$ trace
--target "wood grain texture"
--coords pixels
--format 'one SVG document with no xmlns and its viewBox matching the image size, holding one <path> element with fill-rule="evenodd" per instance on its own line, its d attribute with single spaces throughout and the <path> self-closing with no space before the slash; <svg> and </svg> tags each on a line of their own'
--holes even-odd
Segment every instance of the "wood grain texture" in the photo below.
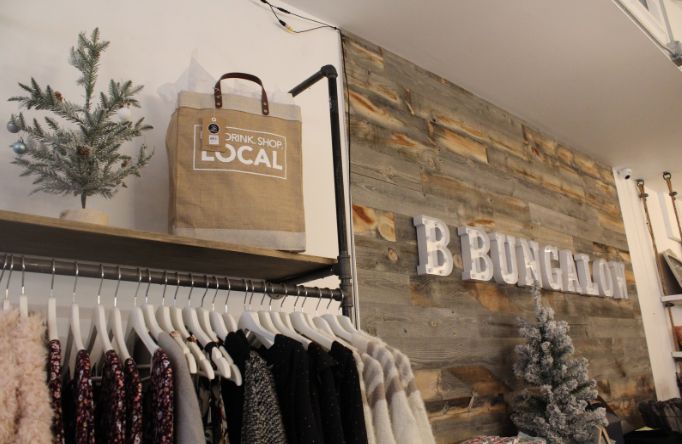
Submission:
<svg viewBox="0 0 682 444">
<path fill-rule="evenodd" d="M 0 252 L 104 263 L 110 263 L 129 266 L 228 276 L 236 276 L 257 279 L 276 280 L 330 267 L 336 263 L 335 259 L 325 258 L 203 240 L 159 233 L 146 232 L 107 226 L 103 226 L 10 212 L 0 210 Z"/>
<path fill-rule="evenodd" d="M 629 252 L 611 168 L 573 149 L 558 140 L 442 78 L 374 44 L 350 35 L 345 42 L 349 80 L 351 140 L 351 185 L 362 327 L 406 353 L 410 358 L 438 443 L 455 443 L 482 434 L 516 434 L 510 419 L 512 397 L 522 386 L 513 374 L 514 347 L 524 342 L 517 330 L 517 318 L 534 319 L 534 305 L 527 288 L 461 281 L 462 261 L 456 227 L 466 224 L 535 241 L 625 264 L 630 300 L 619 300 L 543 291 L 543 302 L 555 310 L 557 319 L 568 321 L 577 356 L 589 358 L 589 374 L 598 382 L 598 390 L 616 412 L 635 426 L 643 425 L 636 404 L 655 397 L 649 360 Z M 422 214 L 442 219 L 450 227 L 454 269 L 449 277 L 417 276 L 416 234 L 411 218 Z"/>
</svg>

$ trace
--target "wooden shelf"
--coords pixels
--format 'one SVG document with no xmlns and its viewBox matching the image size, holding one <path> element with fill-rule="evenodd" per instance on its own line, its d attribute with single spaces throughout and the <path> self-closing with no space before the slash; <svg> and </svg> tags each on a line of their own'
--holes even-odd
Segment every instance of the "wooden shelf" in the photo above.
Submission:
<svg viewBox="0 0 682 444">
<path fill-rule="evenodd" d="M 670 295 L 661 297 L 661 301 L 663 302 L 667 302 L 682 301 L 682 294 L 679 294 L 675 295 Z"/>
<path fill-rule="evenodd" d="M 206 274 L 210 274 L 275 281 L 327 268 L 337 263 L 335 259 L 202 240 L 159 233 L 147 232 L 107 226 L 103 226 L 12 212 L 0 211 L 0 252 L 82 261 Z"/>
</svg>

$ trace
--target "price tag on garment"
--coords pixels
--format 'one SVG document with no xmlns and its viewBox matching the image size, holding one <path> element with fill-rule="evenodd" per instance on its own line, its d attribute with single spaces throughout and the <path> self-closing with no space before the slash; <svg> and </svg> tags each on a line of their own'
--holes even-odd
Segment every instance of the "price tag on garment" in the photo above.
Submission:
<svg viewBox="0 0 682 444">
<path fill-rule="evenodd" d="M 202 150 L 206 151 L 221 152 L 226 152 L 225 141 L 225 126 L 224 119 L 217 117 L 202 117 Z"/>
</svg>

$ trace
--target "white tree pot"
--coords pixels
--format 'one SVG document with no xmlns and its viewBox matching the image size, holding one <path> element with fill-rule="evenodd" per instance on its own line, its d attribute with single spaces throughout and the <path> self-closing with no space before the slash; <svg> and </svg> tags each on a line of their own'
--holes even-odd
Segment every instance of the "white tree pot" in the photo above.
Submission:
<svg viewBox="0 0 682 444">
<path fill-rule="evenodd" d="M 101 211 L 90 209 L 83 209 L 79 208 L 77 209 L 71 209 L 65 210 L 60 213 L 60 219 L 76 221 L 100 225 L 109 225 L 109 217 L 107 213 Z"/>
</svg>

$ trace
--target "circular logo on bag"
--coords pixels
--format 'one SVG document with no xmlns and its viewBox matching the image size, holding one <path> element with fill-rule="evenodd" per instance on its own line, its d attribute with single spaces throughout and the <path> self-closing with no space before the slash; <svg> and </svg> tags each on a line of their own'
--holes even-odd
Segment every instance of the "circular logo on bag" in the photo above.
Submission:
<svg viewBox="0 0 682 444">
<path fill-rule="evenodd" d="M 219 126 L 216 124 L 209 124 L 208 126 L 208 130 L 211 134 L 215 134 L 219 132 Z"/>
</svg>

